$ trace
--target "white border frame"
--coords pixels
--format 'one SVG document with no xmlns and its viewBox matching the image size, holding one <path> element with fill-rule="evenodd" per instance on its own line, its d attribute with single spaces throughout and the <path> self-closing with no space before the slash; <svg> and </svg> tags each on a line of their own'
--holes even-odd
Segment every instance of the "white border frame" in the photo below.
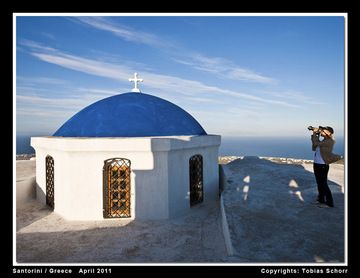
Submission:
<svg viewBox="0 0 360 278">
<path fill-rule="evenodd" d="M 347 49 L 348 45 L 348 13 L 13 13 L 13 147 L 13 179 L 13 266 L 89 266 L 93 265 L 100 266 L 114 266 L 129 265 L 133 266 L 142 265 L 180 265 L 178 266 L 191 265 L 232 266 L 315 266 L 319 267 L 332 266 L 348 266 L 348 158 L 347 128 L 348 120 L 348 83 L 347 79 L 348 73 L 348 53 Z M 344 79 L 345 131 L 344 137 L 345 155 L 345 162 L 344 167 L 345 173 L 344 194 L 345 200 L 344 204 L 345 208 L 344 245 L 344 252 L 345 258 L 344 263 L 106 263 L 108 264 L 100 263 L 46 263 L 17 263 L 16 260 L 16 71 L 16 19 L 17 16 L 105 16 L 250 16 L 261 16 L 265 17 L 270 16 L 307 16 L 311 17 L 320 16 L 340 16 L 344 17 L 344 36 Z"/>
</svg>

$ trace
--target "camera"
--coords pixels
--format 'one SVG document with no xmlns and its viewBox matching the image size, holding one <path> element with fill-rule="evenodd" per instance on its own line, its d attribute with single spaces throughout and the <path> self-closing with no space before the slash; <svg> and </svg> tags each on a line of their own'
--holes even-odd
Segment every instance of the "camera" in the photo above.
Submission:
<svg viewBox="0 0 360 278">
<path fill-rule="evenodd" d="M 322 130 L 325 129 L 325 128 L 321 126 L 317 127 L 310 126 L 309 125 L 308 130 L 313 131 L 317 133 L 318 133 Z"/>
</svg>

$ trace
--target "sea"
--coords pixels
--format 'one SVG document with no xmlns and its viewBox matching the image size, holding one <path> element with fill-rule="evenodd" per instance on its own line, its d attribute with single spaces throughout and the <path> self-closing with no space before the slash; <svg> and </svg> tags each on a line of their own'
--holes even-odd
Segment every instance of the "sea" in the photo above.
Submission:
<svg viewBox="0 0 360 278">
<path fill-rule="evenodd" d="M 219 156 L 253 156 L 276 157 L 281 157 L 303 159 L 313 159 L 314 153 L 311 149 L 311 143 L 310 136 L 302 138 L 286 137 L 267 137 L 263 138 L 257 137 L 230 137 L 222 136 L 221 141 L 221 145 L 219 149 Z M 34 154 L 35 150 L 30 145 L 30 136 L 16 136 L 16 154 Z M 340 155 L 344 155 L 345 149 L 344 138 L 336 138 L 336 141 L 333 152 Z"/>
<path fill-rule="evenodd" d="M 219 156 L 252 156 L 275 157 L 293 158 L 302 159 L 313 159 L 314 153 L 312 150 L 312 145 L 310 136 L 302 138 L 286 137 L 268 137 L 264 138 L 254 137 L 223 137 L 219 151 Z M 344 138 L 335 138 L 336 142 L 334 146 L 333 153 L 335 153 L 344 156 L 345 150 Z"/>
</svg>

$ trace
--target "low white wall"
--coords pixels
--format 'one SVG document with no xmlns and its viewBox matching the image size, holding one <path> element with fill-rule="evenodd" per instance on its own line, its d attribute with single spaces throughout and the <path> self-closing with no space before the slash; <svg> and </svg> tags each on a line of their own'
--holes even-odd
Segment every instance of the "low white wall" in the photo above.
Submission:
<svg viewBox="0 0 360 278">
<path fill-rule="evenodd" d="M 234 254 L 233 247 L 230 234 L 229 227 L 228 223 L 225 209 L 222 195 L 220 198 L 221 222 L 222 224 L 222 229 L 225 242 L 225 244 L 228 256 L 233 256 Z"/>
<path fill-rule="evenodd" d="M 35 176 L 33 177 L 29 177 L 21 181 L 16 182 L 16 200 L 18 208 L 22 204 L 36 197 L 36 180 Z"/>
</svg>

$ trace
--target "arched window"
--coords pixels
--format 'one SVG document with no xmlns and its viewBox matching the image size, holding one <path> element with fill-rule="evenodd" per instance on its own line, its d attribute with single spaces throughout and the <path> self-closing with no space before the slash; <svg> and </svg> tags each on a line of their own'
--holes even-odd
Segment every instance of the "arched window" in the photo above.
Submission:
<svg viewBox="0 0 360 278">
<path fill-rule="evenodd" d="M 190 188 L 190 205 L 192 206 L 196 204 L 201 203 L 203 200 L 203 160 L 201 155 L 195 155 L 190 158 L 189 163 Z"/>
<path fill-rule="evenodd" d="M 47 155 L 45 160 L 46 166 L 45 164 L 46 174 L 46 204 L 52 208 L 53 210 L 54 208 L 54 158 L 49 155 Z"/>
<path fill-rule="evenodd" d="M 130 175 L 131 171 L 130 167 L 131 163 L 130 160 L 122 158 L 113 158 L 104 161 L 103 174 L 103 218 L 122 218 L 131 217 L 130 210 Z"/>
</svg>

